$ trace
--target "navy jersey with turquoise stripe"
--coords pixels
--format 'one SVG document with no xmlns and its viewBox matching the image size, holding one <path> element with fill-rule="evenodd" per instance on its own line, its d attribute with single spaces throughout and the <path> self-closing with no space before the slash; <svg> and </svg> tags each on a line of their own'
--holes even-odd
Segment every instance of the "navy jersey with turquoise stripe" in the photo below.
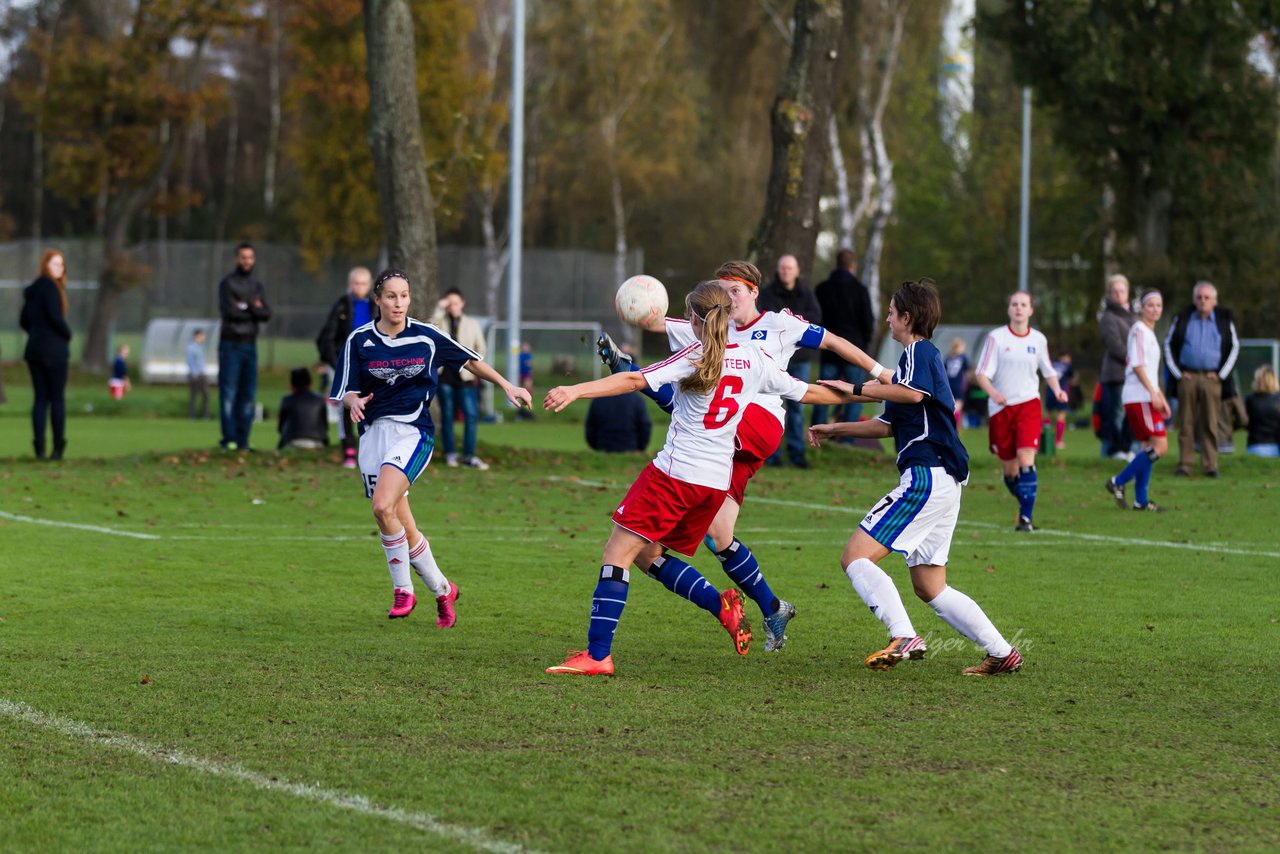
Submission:
<svg viewBox="0 0 1280 854">
<path fill-rule="evenodd" d="M 901 473 L 912 467 L 942 467 L 959 482 L 966 482 L 969 472 L 968 455 L 956 432 L 954 420 L 954 400 L 941 355 L 931 341 L 921 339 L 905 348 L 894 374 L 894 382 L 911 388 L 924 394 L 924 399 L 917 404 L 886 403 L 880 419 L 890 425 L 894 436 L 898 467 Z"/>
<path fill-rule="evenodd" d="M 470 360 L 481 360 L 478 354 L 456 342 L 437 327 L 409 318 L 405 329 L 392 338 L 377 330 L 376 323 L 369 323 L 354 330 L 348 338 L 337 367 L 330 397 L 338 401 L 349 392 L 374 395 L 365 408 L 365 418 L 359 425 L 361 433 L 377 419 L 386 418 L 416 426 L 429 433 L 434 432 L 428 404 L 435 397 L 440 367 L 460 367 Z"/>
</svg>

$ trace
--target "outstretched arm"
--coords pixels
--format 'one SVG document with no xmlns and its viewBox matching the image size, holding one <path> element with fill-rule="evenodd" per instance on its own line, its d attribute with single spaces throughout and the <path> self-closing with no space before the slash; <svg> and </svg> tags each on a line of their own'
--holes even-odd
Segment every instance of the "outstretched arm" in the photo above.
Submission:
<svg viewBox="0 0 1280 854">
<path fill-rule="evenodd" d="M 853 384 L 838 380 L 819 380 L 820 385 L 837 390 L 851 396 L 844 399 L 856 402 L 889 402 L 909 404 L 922 402 L 925 397 L 924 393 L 900 383 L 878 383 L 874 382 Z"/>
<path fill-rule="evenodd" d="M 819 349 L 830 350 L 845 361 L 863 368 L 873 378 L 887 384 L 892 382 L 892 372 L 877 362 L 863 350 L 840 336 L 834 334 L 828 329 L 825 334 Z"/>
<path fill-rule="evenodd" d="M 466 362 L 462 367 L 474 375 L 495 385 L 502 389 L 509 402 L 518 408 L 531 407 L 531 396 L 528 390 L 512 384 L 491 366 L 487 362 L 472 359 Z"/>
<path fill-rule="evenodd" d="M 875 419 L 853 422 L 842 422 L 830 424 L 816 424 L 810 428 L 808 436 L 810 445 L 815 448 L 820 448 L 822 439 L 832 439 L 842 437 L 867 438 L 889 438 L 892 434 L 890 426 L 885 422 Z"/>
<path fill-rule="evenodd" d="M 641 372 L 623 372 L 599 379 L 573 385 L 556 387 L 549 391 L 544 400 L 544 409 L 560 412 L 575 400 L 582 398 L 592 398 L 617 396 L 646 388 L 648 384 Z"/>
</svg>

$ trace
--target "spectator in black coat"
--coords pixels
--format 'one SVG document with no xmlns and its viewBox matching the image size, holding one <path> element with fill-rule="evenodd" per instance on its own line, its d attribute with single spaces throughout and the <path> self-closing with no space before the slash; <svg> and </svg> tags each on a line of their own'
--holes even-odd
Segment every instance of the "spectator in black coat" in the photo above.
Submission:
<svg viewBox="0 0 1280 854">
<path fill-rule="evenodd" d="M 329 446 L 329 439 L 326 399 L 311 389 L 312 379 L 310 372 L 303 366 L 291 371 L 291 394 L 282 398 L 278 418 L 279 448 L 316 449 Z"/>
<path fill-rule="evenodd" d="M 829 331 L 840 336 L 864 351 L 870 353 L 875 322 L 868 290 L 856 275 L 857 263 L 853 249 L 842 249 L 837 253 L 836 268 L 813 290 L 822 316 L 819 322 Z M 866 372 L 860 367 L 844 361 L 832 350 L 823 350 L 819 352 L 820 378 L 824 380 L 840 379 L 852 384 L 862 383 L 866 378 Z M 856 422 L 861 418 L 862 403 L 850 403 L 842 406 L 837 412 L 836 422 Z M 814 405 L 813 424 L 826 423 L 828 419 L 828 406 Z"/>
<path fill-rule="evenodd" d="M 651 434 L 652 423 L 643 397 L 636 392 L 622 396 L 592 399 L 586 416 L 585 433 L 587 444 L 594 450 L 605 452 L 630 452 L 647 450 Z"/>
<path fill-rule="evenodd" d="M 371 292 L 372 278 L 370 271 L 361 265 L 348 272 L 348 291 L 335 302 L 316 341 L 320 361 L 331 372 L 335 370 L 343 347 L 352 330 L 361 327 L 377 317 Z M 358 433 L 346 407 L 342 407 L 338 420 L 340 440 L 344 451 L 343 466 L 350 468 L 356 468 Z"/>
<path fill-rule="evenodd" d="M 29 334 L 24 354 L 32 379 L 34 398 L 32 413 L 33 443 L 36 459 L 46 459 L 46 415 L 51 420 L 53 433 L 52 459 L 62 459 L 66 445 L 65 425 L 66 421 L 65 393 L 69 368 L 69 343 L 73 335 L 66 319 L 68 307 L 65 261 L 61 253 L 54 250 L 46 250 L 42 258 L 39 276 L 24 289 L 19 326 Z"/>
<path fill-rule="evenodd" d="M 823 318 L 821 307 L 813 293 L 800 279 L 797 259 L 791 255 L 783 255 L 778 261 L 776 274 L 769 285 L 761 290 L 757 303 L 761 312 L 785 310 L 814 324 L 822 324 Z M 807 442 L 802 403 L 785 400 L 786 418 L 784 437 L 789 459 L 794 466 L 805 468 L 810 467 L 805 457 Z M 786 368 L 792 376 L 806 383 L 810 380 L 810 363 L 815 352 L 812 348 L 798 348 Z M 770 465 L 781 465 L 782 453 L 780 448 L 768 461 Z"/>
</svg>

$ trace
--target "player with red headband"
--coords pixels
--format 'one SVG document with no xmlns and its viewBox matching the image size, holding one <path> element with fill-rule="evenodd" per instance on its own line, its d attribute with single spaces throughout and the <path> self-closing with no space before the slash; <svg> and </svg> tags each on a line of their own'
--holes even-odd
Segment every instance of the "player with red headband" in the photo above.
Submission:
<svg viewBox="0 0 1280 854">
<path fill-rule="evenodd" d="M 753 553 L 734 534 L 748 482 L 780 445 L 784 434 L 785 410 L 780 395 L 761 395 L 747 405 L 737 431 L 737 445 L 728 495 L 711 525 L 704 542 L 720 562 L 724 571 L 761 609 L 766 636 L 765 651 L 780 650 L 786 641 L 785 629 L 797 611 L 791 603 L 774 595 Z M 714 274 L 733 302 L 729 342 L 751 344 L 768 354 L 777 364 L 785 367 L 799 347 L 831 350 L 846 361 L 863 367 L 871 377 L 889 383 L 893 375 L 861 349 L 827 330 L 789 312 L 761 312 L 756 305 L 762 279 L 759 269 L 747 261 L 733 261 L 723 264 Z M 677 352 L 696 340 L 689 320 L 670 317 L 657 320 L 647 331 L 666 333 L 672 350 Z M 606 334 L 596 342 L 602 359 L 613 371 L 636 370 L 635 365 L 615 347 Z M 649 395 L 667 410 L 672 392 L 668 385 Z M 662 570 L 677 575 L 689 564 L 672 558 Z"/>
</svg>

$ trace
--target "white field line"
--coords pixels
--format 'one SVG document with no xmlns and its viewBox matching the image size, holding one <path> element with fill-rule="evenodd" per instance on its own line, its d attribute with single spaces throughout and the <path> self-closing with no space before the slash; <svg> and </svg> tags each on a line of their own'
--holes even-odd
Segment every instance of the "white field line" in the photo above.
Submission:
<svg viewBox="0 0 1280 854">
<path fill-rule="evenodd" d="M 153 762 L 180 767 L 200 773 L 234 780 L 262 790 L 279 793 L 372 817 L 383 819 L 467 844 L 479 850 L 509 854 L 521 854 L 527 850 L 518 845 L 492 839 L 483 830 L 445 823 L 428 814 L 379 805 L 364 797 L 264 775 L 233 764 L 220 763 L 156 745 L 135 737 L 99 730 L 81 722 L 35 709 L 25 703 L 0 698 L 0 714 L 20 722 L 66 736 L 131 753 Z"/>
<path fill-rule="evenodd" d="M 1280 552 L 1216 546 L 1211 544 L 1180 543 L 1152 540 L 1037 528 L 1035 533 L 1069 538 L 1103 544 L 1113 544 L 1163 548 L 1210 553 L 1268 557 L 1280 557 Z M 846 507 L 768 498 L 752 497 L 751 502 L 859 516 L 864 515 L 864 510 Z M 612 484 L 573 478 L 553 477 L 548 480 L 582 484 L 589 487 L 612 486 Z M 982 522 L 960 521 L 957 526 L 995 530 L 1004 530 L 1006 526 Z"/>
<path fill-rule="evenodd" d="M 162 539 L 159 535 L 126 531 L 99 526 L 34 518 L 27 516 L 0 511 L 0 519 L 57 527 L 76 529 L 111 535 L 147 540 Z"/>
</svg>

